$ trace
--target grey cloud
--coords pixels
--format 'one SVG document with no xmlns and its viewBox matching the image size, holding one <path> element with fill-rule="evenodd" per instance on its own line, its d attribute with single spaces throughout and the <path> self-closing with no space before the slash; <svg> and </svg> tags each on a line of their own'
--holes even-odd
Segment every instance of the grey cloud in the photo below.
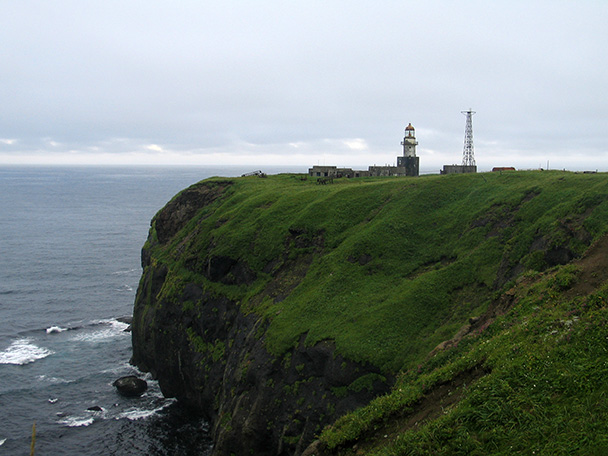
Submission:
<svg viewBox="0 0 608 456">
<path fill-rule="evenodd" d="M 4 82 L 0 87 L 0 138 L 18 138 L 16 145 L 0 144 L 0 153 L 10 154 L 20 143 L 46 147 L 43 137 L 80 149 L 116 153 L 131 152 L 135 144 L 160 144 L 178 151 L 228 151 L 244 143 L 264 145 L 281 155 L 279 144 L 308 142 L 310 155 L 325 153 L 323 139 L 363 138 L 373 150 L 392 152 L 406 123 L 439 133 L 420 139 L 421 148 L 456 157 L 462 145 L 464 118 L 459 111 L 471 107 L 479 113 L 474 118 L 474 133 L 489 155 L 517 151 L 564 156 L 581 145 L 597 158 L 606 152 L 608 107 L 601 95 L 608 71 L 602 43 L 608 42 L 608 7 L 599 2 L 580 2 L 575 5 L 550 2 L 340 2 L 229 2 L 137 2 L 60 0 L 55 2 L 33 1 L 3 2 L 0 8 L 0 49 Z M 129 138 L 128 147 L 112 138 Z"/>
</svg>

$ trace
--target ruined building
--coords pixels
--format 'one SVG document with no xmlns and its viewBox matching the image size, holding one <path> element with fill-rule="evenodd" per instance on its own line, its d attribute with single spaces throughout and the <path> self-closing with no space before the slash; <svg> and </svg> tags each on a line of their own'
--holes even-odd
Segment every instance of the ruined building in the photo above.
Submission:
<svg viewBox="0 0 608 456">
<path fill-rule="evenodd" d="M 419 176 L 419 157 L 416 156 L 416 147 L 418 143 L 415 136 L 415 130 L 410 122 L 405 129 L 405 135 L 401 144 L 403 147 L 403 155 L 397 158 L 397 166 L 369 166 L 368 170 L 354 170 L 350 168 L 339 168 L 335 166 L 314 166 L 308 170 L 311 177 L 355 177 L 378 176 Z"/>
</svg>

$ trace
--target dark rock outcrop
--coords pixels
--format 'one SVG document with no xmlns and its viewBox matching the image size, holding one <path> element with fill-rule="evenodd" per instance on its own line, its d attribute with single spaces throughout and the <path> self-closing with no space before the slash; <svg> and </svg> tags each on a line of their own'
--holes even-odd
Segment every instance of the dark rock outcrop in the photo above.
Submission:
<svg viewBox="0 0 608 456">
<path fill-rule="evenodd" d="M 220 196 L 227 187 L 231 185 L 231 181 L 224 181 L 220 182 L 214 182 L 213 186 L 208 183 L 201 183 L 193 185 L 179 194 L 166 205 L 155 217 L 155 225 L 158 241 L 162 244 L 167 242 L 188 223 L 200 208 L 211 203 Z"/>
<path fill-rule="evenodd" d="M 133 317 L 131 316 L 122 316 L 124 317 L 120 317 L 116 318 L 117 321 L 131 325 L 132 323 Z"/>
<path fill-rule="evenodd" d="M 132 329 L 132 316 L 124 316 L 122 317 L 118 317 L 116 320 L 120 322 L 124 323 L 128 325 L 124 330 L 124 332 L 130 332 Z"/>
<path fill-rule="evenodd" d="M 577 256 L 571 250 L 565 247 L 555 247 L 545 252 L 545 261 L 550 268 L 557 265 L 563 265 L 568 263 L 573 260 Z"/>
<path fill-rule="evenodd" d="M 119 393 L 124 396 L 129 397 L 135 397 L 139 396 L 144 393 L 147 389 L 147 383 L 146 381 L 135 376 L 127 376 L 117 379 L 113 384 Z"/>
<path fill-rule="evenodd" d="M 250 451 L 257 455 L 285 455 L 300 454 L 322 428 L 343 414 L 365 404 L 374 397 L 387 391 L 391 379 L 385 379 L 376 368 L 350 361 L 337 354 L 332 341 L 324 341 L 308 347 L 303 336 L 297 346 L 278 359 L 268 352 L 264 344 L 265 321 L 252 314 L 242 313 L 237 304 L 225 297 L 212 295 L 191 282 L 185 287 L 177 305 L 165 301 L 146 306 L 147 295 L 140 292 L 136 305 L 136 322 L 133 329 L 134 350 L 133 362 L 156 377 L 165 396 L 174 397 L 200 412 L 211 421 L 216 455 L 245 454 Z M 200 296 L 196 309 L 182 304 Z M 358 379 L 366 379 L 359 388 L 353 386 Z M 159 288 L 159 284 L 152 284 L 151 289 Z"/>
</svg>

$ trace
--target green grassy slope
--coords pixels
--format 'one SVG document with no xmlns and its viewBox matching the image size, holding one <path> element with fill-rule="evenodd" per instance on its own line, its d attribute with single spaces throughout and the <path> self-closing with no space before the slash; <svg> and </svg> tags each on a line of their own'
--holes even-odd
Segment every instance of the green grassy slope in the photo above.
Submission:
<svg viewBox="0 0 608 456">
<path fill-rule="evenodd" d="M 485 455 L 542 454 L 551 455 L 608 455 L 608 283 L 608 237 L 602 237 L 581 260 L 540 273 L 526 273 L 508 293 L 512 306 L 509 311 L 471 332 L 457 344 L 429 359 L 416 368 L 402 374 L 391 393 L 344 417 L 325 430 L 321 438 L 327 448 L 319 454 L 412 455 Z"/>
<path fill-rule="evenodd" d="M 268 349 L 279 357 L 305 333 L 307 344 L 331 338 L 340 352 L 353 360 L 370 362 L 393 374 L 420 364 L 437 344 L 453 336 L 470 317 L 481 315 L 498 295 L 513 284 L 509 282 L 526 270 L 541 271 L 551 265 L 549 251 L 582 254 L 590 243 L 606 231 L 608 216 L 608 180 L 604 174 L 588 175 L 557 172 L 514 172 L 410 178 L 380 178 L 337 180 L 331 185 L 316 185 L 314 181 L 286 175 L 235 179 L 224 195 L 200 211 L 168 246 L 155 245 L 151 256 L 169 266 L 171 272 L 162 292 L 168 296 L 191 280 L 204 285 L 205 289 L 239 300 L 242 310 L 263 315 L 271 323 L 265 336 Z M 229 257 L 247 264 L 257 279 L 253 283 L 234 285 L 209 281 L 188 261 L 216 256 Z M 202 185 L 214 186 L 213 178 Z"/>
</svg>

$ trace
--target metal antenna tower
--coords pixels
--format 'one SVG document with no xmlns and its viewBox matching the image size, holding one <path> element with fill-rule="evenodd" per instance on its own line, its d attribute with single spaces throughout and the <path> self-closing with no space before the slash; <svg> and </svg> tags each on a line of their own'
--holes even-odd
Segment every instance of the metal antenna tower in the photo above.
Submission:
<svg viewBox="0 0 608 456">
<path fill-rule="evenodd" d="M 472 125 L 472 115 L 476 113 L 470 109 L 467 111 L 461 111 L 466 117 L 465 137 L 464 142 L 463 157 L 462 166 L 477 166 L 474 157 L 473 132 Z"/>
</svg>

